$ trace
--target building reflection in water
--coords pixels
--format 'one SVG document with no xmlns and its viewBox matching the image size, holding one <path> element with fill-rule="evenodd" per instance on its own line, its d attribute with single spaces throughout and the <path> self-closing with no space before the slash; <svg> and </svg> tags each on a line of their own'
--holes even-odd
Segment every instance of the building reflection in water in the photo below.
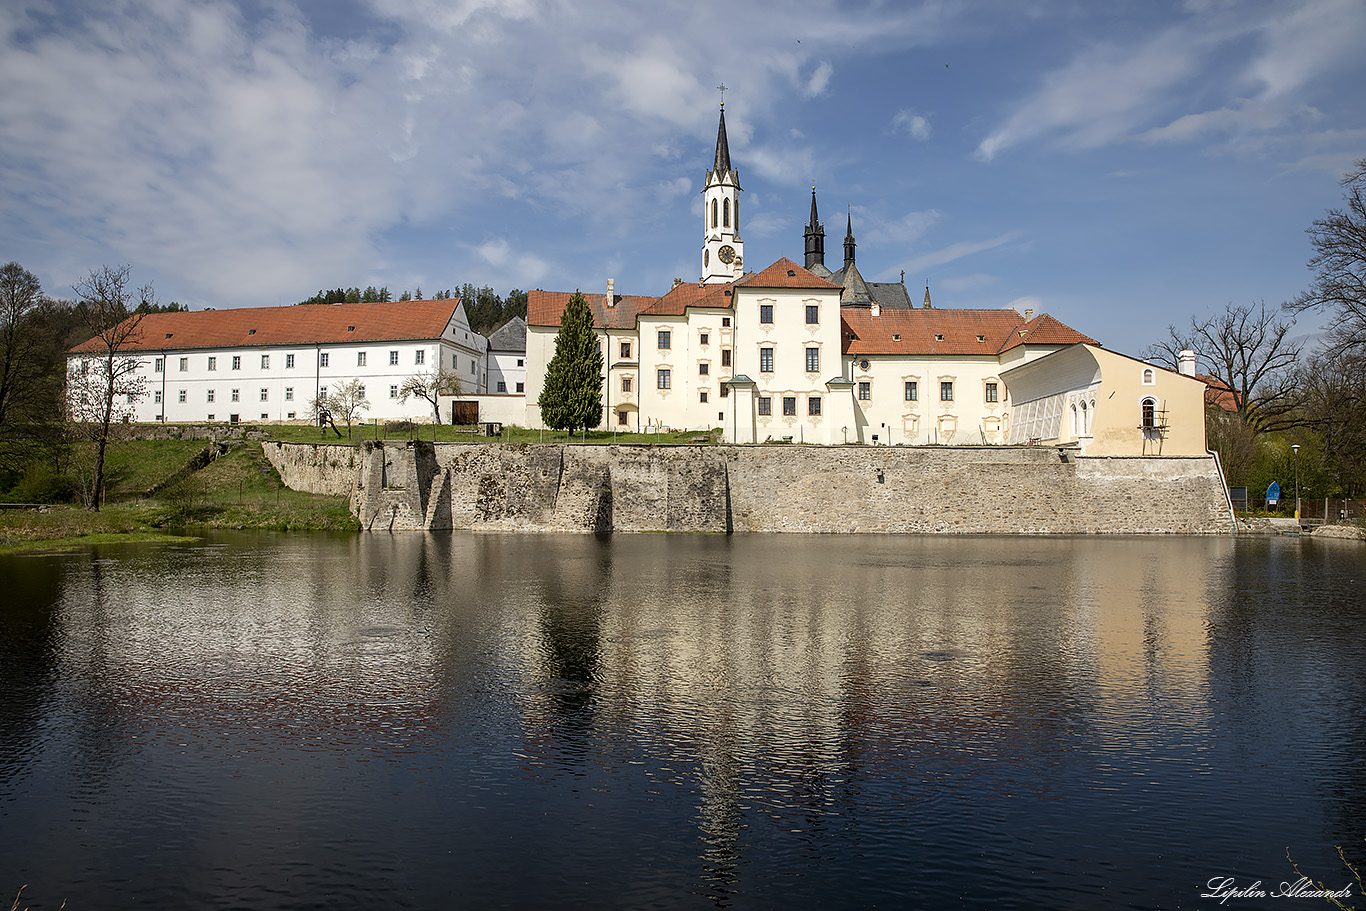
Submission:
<svg viewBox="0 0 1366 911">
<path fill-rule="evenodd" d="M 34 585 L 60 604 L 53 623 L 21 621 L 27 672 L 17 722 L 26 726 L 58 690 L 78 719 L 73 743 L 95 789 L 144 742 L 172 730 L 190 732 L 202 748 L 239 756 L 279 746 L 393 763 L 476 748 L 526 782 L 556 780 L 574 770 L 599 770 L 601 786 L 691 796 L 698 893 L 724 905 L 739 891 L 746 863 L 780 838 L 788 849 L 780 861 L 798 874 L 832 840 L 873 813 L 908 813 L 949 850 L 967 850 L 943 805 L 970 791 L 985 798 L 960 812 L 987 814 L 991 798 L 1051 800 L 1079 776 L 1103 790 L 1131 788 L 1116 764 L 1140 756 L 1124 775 L 1174 757 L 1201 762 L 1199 738 L 1220 727 L 1210 704 L 1264 699 L 1278 636 L 1266 621 L 1267 604 L 1237 578 L 1234 541 L 993 538 L 413 535 L 347 539 L 236 537 L 208 547 L 164 548 L 142 560 L 66 561 L 60 585 L 45 577 Z M 1362 680 L 1350 648 L 1339 656 L 1346 671 L 1320 684 L 1354 705 Z M 1359 714 L 1331 748 L 1360 750 L 1366 738 Z M 305 797 L 280 786 L 268 799 L 306 813 Z M 1181 806 L 1155 810 L 1156 824 L 1180 825 Z M 263 781 L 253 780 L 238 796 L 259 806 Z M 8 759 L 10 781 L 22 771 L 23 746 Z M 1342 803 L 1361 806 L 1355 784 Z"/>
</svg>

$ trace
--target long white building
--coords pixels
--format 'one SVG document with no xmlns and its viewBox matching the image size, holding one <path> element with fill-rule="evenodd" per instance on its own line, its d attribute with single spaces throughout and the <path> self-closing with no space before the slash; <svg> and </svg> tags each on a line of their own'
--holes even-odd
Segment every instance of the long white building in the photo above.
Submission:
<svg viewBox="0 0 1366 911">
<path fill-rule="evenodd" d="M 309 403 L 354 378 L 362 382 L 371 407 L 363 413 L 368 420 L 432 419 L 432 406 L 422 398 L 399 399 L 399 389 L 406 378 L 443 368 L 459 377 L 466 391 L 479 394 L 487 390 L 487 339 L 471 330 L 459 299 L 228 309 L 144 315 L 121 355 L 136 357 L 150 390 L 144 400 L 128 403 L 134 422 L 201 422 L 311 420 Z M 82 370 L 83 363 L 99 356 L 99 345 L 92 339 L 68 353 L 69 370 Z"/>
</svg>

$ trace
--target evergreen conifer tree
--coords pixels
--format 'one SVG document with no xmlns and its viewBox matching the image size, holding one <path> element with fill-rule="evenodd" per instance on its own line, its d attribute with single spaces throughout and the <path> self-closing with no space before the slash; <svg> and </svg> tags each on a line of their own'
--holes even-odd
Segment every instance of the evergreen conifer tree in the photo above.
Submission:
<svg viewBox="0 0 1366 911">
<path fill-rule="evenodd" d="M 542 418 L 551 428 L 570 431 L 598 426 L 602 420 L 602 375 L 603 357 L 594 334 L 592 313 L 584 296 L 576 291 L 563 311 L 555 343 L 555 351 L 547 367 L 544 386 L 539 399 Z"/>
</svg>

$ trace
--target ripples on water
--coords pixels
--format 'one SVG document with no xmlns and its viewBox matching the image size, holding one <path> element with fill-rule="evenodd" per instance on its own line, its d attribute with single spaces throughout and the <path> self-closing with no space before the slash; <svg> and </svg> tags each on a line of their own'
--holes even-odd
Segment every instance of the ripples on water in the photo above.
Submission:
<svg viewBox="0 0 1366 911">
<path fill-rule="evenodd" d="M 1330 884 L 1347 881 L 1331 845 L 1362 846 L 1366 744 L 1363 551 L 1355 544 L 1298 540 L 616 536 L 410 536 L 350 538 L 226 536 L 199 547 L 126 546 L 73 556 L 0 558 L 9 597 L 0 615 L 0 838 L 4 889 L 26 883 L 33 908 L 208 907 L 898 907 L 963 901 L 979 907 L 1194 907 L 1211 876 L 1293 881 L 1284 850 Z"/>
</svg>

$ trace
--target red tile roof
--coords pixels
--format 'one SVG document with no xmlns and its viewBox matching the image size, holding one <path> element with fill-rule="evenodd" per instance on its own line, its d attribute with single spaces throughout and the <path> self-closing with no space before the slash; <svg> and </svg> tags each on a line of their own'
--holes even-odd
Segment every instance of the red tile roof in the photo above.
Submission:
<svg viewBox="0 0 1366 911">
<path fill-rule="evenodd" d="M 145 314 L 139 325 L 140 337 L 126 347 L 135 350 L 190 349 L 396 340 L 437 339 L 444 333 L 459 302 L 458 299 L 248 308 Z M 99 343 L 93 339 L 71 349 L 73 354 L 96 350 Z"/>
<path fill-rule="evenodd" d="M 614 295 L 615 306 L 611 308 L 605 307 L 605 293 L 583 293 L 592 313 L 594 328 L 623 329 L 631 330 L 635 328 L 637 315 L 648 309 L 657 302 L 659 298 L 644 296 Z M 529 326 L 558 327 L 563 312 L 574 292 L 554 292 L 534 290 L 528 292 L 528 311 L 527 322 Z"/>
<path fill-rule="evenodd" d="M 684 315 L 687 307 L 728 309 L 732 307 L 732 282 L 720 284 L 681 283 L 675 286 L 648 309 L 648 314 L 657 316 L 672 315 Z"/>
<path fill-rule="evenodd" d="M 1205 395 L 1205 405 L 1210 406 L 1215 406 L 1226 412 L 1233 413 L 1238 411 L 1238 393 L 1223 381 L 1209 375 L 1195 374 L 1195 378 L 1201 380 L 1206 384 Z"/>
<path fill-rule="evenodd" d="M 1062 346 L 1078 342 L 1097 343 L 1045 314 L 1027 322 L 1015 310 L 883 309 L 874 317 L 871 308 L 842 308 L 843 353 L 858 355 L 997 355 L 1019 344 Z"/>
<path fill-rule="evenodd" d="M 735 285 L 741 287 L 771 289 L 795 288 L 802 289 L 841 290 L 842 286 L 826 280 L 805 269 L 788 258 L 783 257 L 759 273 L 750 273 L 735 281 Z"/>
</svg>

